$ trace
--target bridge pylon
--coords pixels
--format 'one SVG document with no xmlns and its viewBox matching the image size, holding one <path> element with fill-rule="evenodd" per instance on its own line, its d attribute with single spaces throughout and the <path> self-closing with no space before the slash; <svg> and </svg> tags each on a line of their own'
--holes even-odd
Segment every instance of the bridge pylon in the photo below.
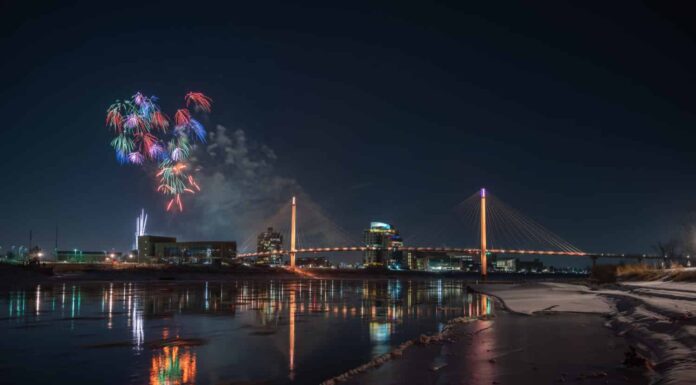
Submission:
<svg viewBox="0 0 696 385">
<path fill-rule="evenodd" d="M 290 260 L 290 268 L 293 269 L 295 268 L 296 248 L 296 197 L 294 196 L 292 197 L 291 214 L 291 223 L 290 246 L 290 250 L 289 254 Z"/>
<path fill-rule="evenodd" d="M 480 207 L 481 212 L 480 215 L 481 224 L 480 222 L 481 229 L 480 250 L 481 272 L 482 277 L 485 278 L 487 277 L 487 259 L 486 255 L 487 249 L 486 218 L 486 192 L 485 188 L 481 188 L 480 193 L 481 202 Z"/>
</svg>

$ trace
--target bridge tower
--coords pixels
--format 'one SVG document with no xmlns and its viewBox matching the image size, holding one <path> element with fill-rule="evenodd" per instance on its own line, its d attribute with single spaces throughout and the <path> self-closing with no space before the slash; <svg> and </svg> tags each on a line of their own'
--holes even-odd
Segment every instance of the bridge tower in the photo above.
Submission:
<svg viewBox="0 0 696 385">
<path fill-rule="evenodd" d="M 291 213 L 291 223 L 290 246 L 290 254 L 289 252 L 290 260 L 290 268 L 293 269 L 295 268 L 296 246 L 296 197 L 293 196 L 292 200 Z"/>
<path fill-rule="evenodd" d="M 487 278 L 487 263 L 486 250 L 487 246 L 486 225 L 486 193 L 485 188 L 482 188 L 480 192 L 481 204 L 480 208 L 481 212 L 480 216 L 481 220 L 480 226 L 481 226 L 480 252 L 481 268 L 481 274 L 483 278 Z"/>
</svg>

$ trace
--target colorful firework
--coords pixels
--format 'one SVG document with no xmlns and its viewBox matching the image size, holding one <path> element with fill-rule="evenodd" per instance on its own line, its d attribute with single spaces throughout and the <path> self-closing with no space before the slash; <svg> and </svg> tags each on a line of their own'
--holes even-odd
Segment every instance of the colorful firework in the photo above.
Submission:
<svg viewBox="0 0 696 385">
<path fill-rule="evenodd" d="M 195 110 L 201 110 L 205 112 L 211 112 L 211 107 L 212 99 L 211 99 L 202 93 L 198 92 L 189 92 L 185 97 L 186 104 L 188 108 L 192 103 Z"/>
<path fill-rule="evenodd" d="M 123 164 L 145 165 L 148 161 L 157 162 L 159 170 L 156 174 L 158 185 L 157 190 L 168 197 L 166 205 L 167 212 L 175 208 L 183 212 L 182 194 L 195 194 L 201 188 L 189 170 L 188 161 L 191 151 L 191 140 L 197 140 L 205 144 L 207 133 L 200 121 L 193 119 L 189 107 L 192 107 L 194 112 L 211 112 L 212 99 L 199 92 L 188 92 L 185 97 L 186 107 L 178 109 L 174 116 L 174 130 L 166 137 L 170 124 L 169 117 L 160 110 L 155 96 L 148 97 L 137 91 L 130 99 L 117 100 L 107 109 L 106 126 L 114 130 L 115 136 L 111 144 L 115 151 L 117 160 Z"/>
</svg>

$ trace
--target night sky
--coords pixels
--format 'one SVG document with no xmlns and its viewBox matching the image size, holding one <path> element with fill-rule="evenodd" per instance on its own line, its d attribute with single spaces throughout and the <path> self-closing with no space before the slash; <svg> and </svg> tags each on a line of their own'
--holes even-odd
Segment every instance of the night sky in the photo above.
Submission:
<svg viewBox="0 0 696 385">
<path fill-rule="evenodd" d="M 142 206 L 150 213 L 149 232 L 191 238 L 240 240 L 249 230 L 240 218 L 250 217 L 245 199 L 256 199 L 255 205 L 263 205 L 264 194 L 282 199 L 299 189 L 358 240 L 371 219 L 392 222 L 408 235 L 484 186 L 502 200 L 585 251 L 649 252 L 658 240 L 665 239 L 696 205 L 696 178 L 694 146 L 696 123 L 696 43 L 692 9 L 666 8 L 665 2 L 620 1 L 566 4 L 557 1 L 446 5 L 382 6 L 353 3 L 293 6 L 283 2 L 226 2 L 223 8 L 196 2 L 133 3 L 59 1 L 53 5 L 1 4 L 1 127 L 0 247 L 27 243 L 30 228 L 41 247 L 52 248 L 56 223 L 60 229 L 59 248 L 125 249 L 131 246 L 135 218 Z M 185 215 L 166 214 L 148 171 L 118 164 L 109 145 L 111 134 L 104 124 L 105 110 L 112 101 L 139 91 L 159 96 L 166 111 L 175 109 L 189 90 L 203 91 L 214 99 L 213 112 L 203 121 L 212 133 L 220 124 L 228 135 L 243 133 L 245 142 L 235 144 L 258 173 L 206 164 L 204 170 L 219 170 L 237 202 L 215 211 L 215 195 L 190 199 Z M 266 187 L 280 180 L 281 193 L 250 187 L 258 176 Z M 205 220 L 211 212 L 222 213 L 216 221 Z"/>
</svg>

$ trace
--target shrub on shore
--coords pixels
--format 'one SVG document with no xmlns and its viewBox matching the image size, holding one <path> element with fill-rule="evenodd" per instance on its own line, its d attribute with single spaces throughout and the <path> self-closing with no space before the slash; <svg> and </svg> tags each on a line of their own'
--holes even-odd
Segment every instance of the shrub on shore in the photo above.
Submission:
<svg viewBox="0 0 696 385">
<path fill-rule="evenodd" d="M 657 280 L 663 278 L 666 274 L 665 270 L 655 268 L 655 267 L 645 264 L 630 264 L 626 265 L 622 265 L 617 267 L 617 275 L 620 279 L 628 281 L 648 281 Z"/>
<path fill-rule="evenodd" d="M 618 266 L 617 271 L 617 275 L 620 280 L 627 281 L 644 281 L 667 280 L 681 282 L 696 281 L 696 270 L 687 269 L 680 265 L 674 265 L 669 269 L 664 269 L 645 264 L 631 264 L 629 265 Z"/>
</svg>

